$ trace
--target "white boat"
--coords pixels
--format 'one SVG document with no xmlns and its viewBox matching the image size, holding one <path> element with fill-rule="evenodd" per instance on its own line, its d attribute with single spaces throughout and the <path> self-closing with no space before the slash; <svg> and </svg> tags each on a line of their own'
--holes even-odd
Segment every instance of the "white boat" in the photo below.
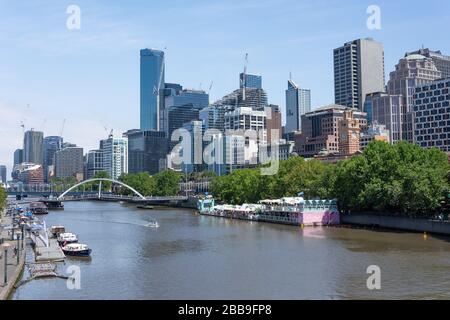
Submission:
<svg viewBox="0 0 450 320">
<path fill-rule="evenodd" d="M 58 235 L 57 240 L 60 245 L 70 244 L 77 243 L 78 241 L 77 237 L 75 234 L 71 233 L 62 233 Z"/>
<path fill-rule="evenodd" d="M 62 247 L 62 251 L 63 251 L 65 255 L 72 256 L 86 257 L 90 256 L 90 255 L 92 251 L 88 246 L 84 244 L 72 243 Z"/>
<path fill-rule="evenodd" d="M 159 223 L 156 221 L 151 221 L 145 226 L 148 227 L 157 228 L 159 227 Z"/>
</svg>

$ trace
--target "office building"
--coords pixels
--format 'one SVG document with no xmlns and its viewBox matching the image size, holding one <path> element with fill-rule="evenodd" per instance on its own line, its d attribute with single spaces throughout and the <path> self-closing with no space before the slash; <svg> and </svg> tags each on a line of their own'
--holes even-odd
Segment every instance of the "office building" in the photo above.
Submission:
<svg viewBox="0 0 450 320">
<path fill-rule="evenodd" d="M 285 133 L 287 134 L 299 131 L 301 131 L 301 117 L 306 113 L 311 111 L 311 91 L 309 90 L 300 88 L 294 81 L 290 80 L 288 82 L 288 88 L 286 91 L 286 120 Z"/>
<path fill-rule="evenodd" d="M 114 180 L 118 180 L 121 175 L 128 173 L 128 142 L 127 138 L 114 138 L 111 134 L 108 139 L 102 140 L 100 144 L 103 157 L 103 168 L 108 174 L 110 178 Z"/>
<path fill-rule="evenodd" d="M 226 105 L 212 105 L 208 107 L 203 109 L 199 113 L 199 117 L 205 126 L 205 130 L 215 129 L 223 132 L 225 129 L 225 115 L 226 113 L 234 110 L 235 108 L 234 106 Z"/>
<path fill-rule="evenodd" d="M 24 162 L 23 153 L 23 149 L 17 149 L 16 151 L 15 149 L 14 156 L 14 165 L 16 165 L 20 164 Z"/>
<path fill-rule="evenodd" d="M 245 88 L 262 89 L 262 77 L 258 75 L 247 74 L 241 73 L 239 77 L 240 79 L 240 89 Z"/>
<path fill-rule="evenodd" d="M 172 141 L 172 136 L 175 130 L 182 129 L 184 124 L 189 122 L 193 120 L 199 120 L 199 115 L 200 109 L 190 105 L 185 106 L 174 106 L 169 108 L 168 113 L 168 140 L 169 154 L 178 143 L 178 141 Z"/>
<path fill-rule="evenodd" d="M 383 45 L 370 38 L 352 41 L 347 43 L 343 46 L 334 50 L 334 73 L 335 95 L 335 103 L 340 105 L 358 109 L 362 111 L 364 106 L 366 95 L 370 93 L 384 91 L 385 82 L 384 55 Z"/>
<path fill-rule="evenodd" d="M 269 105 L 266 109 L 266 117 L 267 143 L 269 144 L 274 143 L 278 143 L 281 138 L 283 133 L 282 120 L 282 115 L 279 106 L 275 105 Z"/>
<path fill-rule="evenodd" d="M 433 51 L 427 48 L 428 49 L 421 49 L 413 52 L 407 53 L 406 52 L 405 57 L 417 54 L 420 55 L 427 57 L 432 59 L 438 71 L 442 73 L 441 77 L 444 78 L 450 78 L 450 56 L 441 54 L 441 51 Z"/>
<path fill-rule="evenodd" d="M 320 154 L 338 154 L 341 152 L 352 152 L 351 146 L 353 142 L 348 140 L 348 136 L 353 134 L 353 130 L 345 130 L 346 136 L 340 137 L 340 122 L 345 119 L 351 123 L 358 126 L 358 128 L 364 130 L 367 126 L 366 113 L 354 108 L 348 108 L 344 106 L 336 105 L 331 105 L 317 109 L 302 116 L 302 132 L 295 135 L 295 146 L 294 150 L 297 154 L 306 158 L 310 158 Z M 340 138 L 343 142 L 344 146 L 340 148 Z"/>
<path fill-rule="evenodd" d="M 166 160 L 168 144 L 167 137 L 164 131 L 150 131 L 130 130 L 123 135 L 128 138 L 128 173 L 135 174 L 143 172 L 147 172 L 151 175 L 156 174 L 166 169 Z"/>
<path fill-rule="evenodd" d="M 56 152 L 62 149 L 63 142 L 63 138 L 58 136 L 48 136 L 50 137 L 45 137 L 43 141 L 43 162 L 44 178 L 45 182 L 49 182 L 50 181 L 49 168 L 50 167 L 54 165 L 54 156 Z"/>
<path fill-rule="evenodd" d="M 382 141 L 388 143 L 390 143 L 390 134 L 389 130 L 386 129 L 386 126 L 375 123 L 373 123 L 368 125 L 367 129 L 361 132 L 360 135 L 360 151 L 364 151 L 364 150 L 368 145 L 370 142 L 375 141 Z"/>
<path fill-rule="evenodd" d="M 203 141 L 204 126 L 202 121 L 194 120 L 184 124 L 183 128 L 189 133 L 189 140 L 183 143 L 180 151 L 180 155 L 182 158 L 182 163 L 180 167 L 181 171 L 185 173 L 198 172 L 202 172 L 207 167 L 203 160 L 203 152 L 207 145 L 207 143 Z M 187 149 L 186 151 L 185 146 Z"/>
<path fill-rule="evenodd" d="M 85 178 L 83 177 L 84 169 L 84 165 L 83 148 L 77 147 L 69 147 L 55 152 L 54 157 L 54 170 L 56 178 L 62 178 L 75 177 L 77 181 L 81 181 Z"/>
<path fill-rule="evenodd" d="M 90 150 L 85 157 L 85 179 L 91 179 L 95 177 L 98 173 L 104 171 L 103 160 L 103 155 L 101 150 Z"/>
<path fill-rule="evenodd" d="M 414 142 L 413 115 L 412 111 L 413 107 L 413 99 L 414 91 L 416 86 L 428 83 L 441 78 L 441 73 L 436 67 L 432 59 L 418 54 L 412 54 L 400 60 L 394 71 L 390 73 L 390 78 L 386 88 L 388 93 L 381 93 L 375 94 L 371 97 L 372 103 L 372 120 L 384 125 L 390 131 L 391 137 L 391 141 L 394 143 L 401 140 Z"/>
<path fill-rule="evenodd" d="M 413 112 L 415 121 L 415 142 L 422 147 L 427 148 L 436 147 L 445 152 L 450 152 L 450 78 L 436 81 L 430 83 L 417 86 L 413 95 L 414 103 Z"/>
<path fill-rule="evenodd" d="M 193 108 L 202 109 L 208 107 L 209 103 L 209 96 L 205 91 L 199 90 L 183 89 L 182 85 L 176 84 L 165 84 L 164 95 L 164 103 L 160 113 L 160 131 L 164 131 L 169 137 L 169 114 L 170 110 L 174 107 L 180 107 L 184 106 Z"/>
<path fill-rule="evenodd" d="M 43 132 L 40 132 L 32 130 L 26 131 L 24 135 L 24 144 L 23 161 L 27 163 L 39 164 L 42 165 L 43 163 Z"/>
<path fill-rule="evenodd" d="M 6 166 L 2 165 L 0 165 L 0 183 L 6 184 L 7 180 L 7 170 Z"/>
<path fill-rule="evenodd" d="M 140 126 L 141 130 L 158 130 L 160 116 L 159 114 L 161 102 L 161 92 L 164 87 L 165 79 L 165 75 L 164 52 L 158 50 L 148 49 L 142 49 L 140 52 Z"/>
</svg>

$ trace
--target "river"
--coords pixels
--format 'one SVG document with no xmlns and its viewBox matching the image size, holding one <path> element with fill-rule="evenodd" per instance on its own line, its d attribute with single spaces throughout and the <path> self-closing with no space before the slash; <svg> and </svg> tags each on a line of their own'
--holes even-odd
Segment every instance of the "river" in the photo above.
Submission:
<svg viewBox="0 0 450 320">
<path fill-rule="evenodd" d="M 59 274 L 67 274 L 68 266 L 80 266 L 81 276 L 81 290 L 68 290 L 66 280 L 56 278 L 32 281 L 18 288 L 12 299 L 450 299 L 450 238 L 424 237 L 420 234 L 361 230 L 342 228 L 305 228 L 231 220 L 196 215 L 193 211 L 181 209 L 158 209 L 151 211 L 139 210 L 133 206 L 115 203 L 87 202 L 67 202 L 64 211 L 54 211 L 45 217 L 48 226 L 62 224 L 69 231 L 77 234 L 81 242 L 89 245 L 93 251 L 91 260 L 69 259 L 58 265 Z M 367 266 L 376 265 L 381 268 L 381 290 L 368 290 L 366 283 L 368 277 Z M 151 220 L 158 220 L 160 228 L 149 228 L 144 226 Z M 24 279 L 29 276 L 25 271 Z"/>
</svg>

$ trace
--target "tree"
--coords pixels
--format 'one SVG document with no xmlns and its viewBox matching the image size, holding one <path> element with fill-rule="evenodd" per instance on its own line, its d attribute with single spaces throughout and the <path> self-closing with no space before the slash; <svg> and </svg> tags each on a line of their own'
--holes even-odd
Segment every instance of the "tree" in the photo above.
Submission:
<svg viewBox="0 0 450 320">
<path fill-rule="evenodd" d="M 154 194 L 156 190 L 156 182 L 154 178 L 147 173 L 143 172 L 138 174 L 125 174 L 120 177 L 119 180 L 124 183 L 133 188 L 146 197 Z M 134 193 L 127 188 L 122 188 L 122 194 L 128 195 L 132 195 Z"/>
<path fill-rule="evenodd" d="M 156 189 L 155 191 L 155 195 L 160 196 L 176 196 L 179 191 L 179 184 L 182 176 L 180 173 L 168 170 L 157 174 L 154 176 Z"/>
<path fill-rule="evenodd" d="M 0 184 L 0 213 L 5 209 L 6 205 L 7 194 L 4 188 Z"/>
</svg>

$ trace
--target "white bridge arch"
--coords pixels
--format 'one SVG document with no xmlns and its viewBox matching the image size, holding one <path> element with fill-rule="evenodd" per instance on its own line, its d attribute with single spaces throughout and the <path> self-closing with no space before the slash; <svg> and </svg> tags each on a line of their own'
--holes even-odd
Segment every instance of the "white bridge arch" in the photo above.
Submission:
<svg viewBox="0 0 450 320">
<path fill-rule="evenodd" d="M 85 184 L 93 182 L 100 182 L 105 181 L 114 183 L 125 187 L 141 198 L 142 200 L 146 200 L 146 198 L 136 190 L 126 184 L 116 180 L 105 178 L 95 178 L 87 180 L 86 180 L 73 186 L 67 190 L 56 199 L 61 200 L 64 198 L 65 194 L 66 195 L 73 190 Z"/>
</svg>

